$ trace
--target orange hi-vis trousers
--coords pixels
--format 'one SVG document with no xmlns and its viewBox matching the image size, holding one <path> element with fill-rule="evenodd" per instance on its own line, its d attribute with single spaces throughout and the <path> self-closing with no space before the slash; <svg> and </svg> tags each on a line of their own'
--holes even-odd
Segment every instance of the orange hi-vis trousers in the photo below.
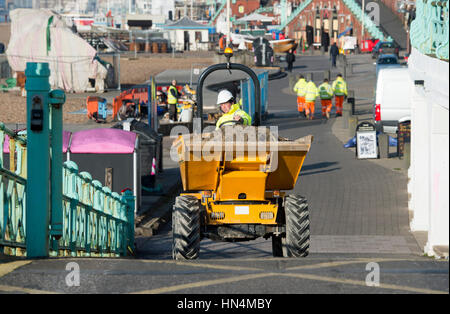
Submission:
<svg viewBox="0 0 450 314">
<path fill-rule="evenodd" d="M 342 114 L 343 104 L 344 100 L 344 96 L 343 95 L 341 96 L 336 95 L 335 98 L 336 113 L 338 114 Z"/>
<path fill-rule="evenodd" d="M 330 99 L 321 99 L 322 111 L 322 116 L 325 116 L 327 112 L 330 113 L 332 106 L 332 100 Z"/>
<path fill-rule="evenodd" d="M 305 97 L 303 96 L 297 96 L 297 104 L 298 112 L 302 112 L 304 111 L 305 103 Z"/>
<path fill-rule="evenodd" d="M 311 113 L 312 117 L 314 115 L 315 109 L 315 102 L 308 102 L 308 100 L 305 104 L 305 113 L 307 116 Z"/>
</svg>

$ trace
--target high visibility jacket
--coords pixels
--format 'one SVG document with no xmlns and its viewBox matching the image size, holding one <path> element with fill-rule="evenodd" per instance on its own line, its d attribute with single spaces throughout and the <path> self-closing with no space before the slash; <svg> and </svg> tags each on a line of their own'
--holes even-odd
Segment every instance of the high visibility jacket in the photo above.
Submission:
<svg viewBox="0 0 450 314">
<path fill-rule="evenodd" d="M 331 85 L 328 83 L 322 83 L 319 87 L 319 94 L 321 99 L 331 99 L 333 95 L 333 91 Z"/>
<path fill-rule="evenodd" d="M 178 100 L 177 97 L 173 96 L 172 91 L 173 89 L 176 95 L 178 95 L 178 91 L 176 87 L 172 85 L 169 87 L 168 94 L 168 104 L 177 104 Z"/>
<path fill-rule="evenodd" d="M 338 96 L 342 96 L 347 95 L 347 85 L 343 78 L 339 77 L 333 82 L 332 87 L 334 94 Z"/>
<path fill-rule="evenodd" d="M 303 78 L 298 80 L 293 89 L 297 94 L 297 96 L 304 97 L 306 93 L 306 87 L 307 83 L 305 79 Z"/>
<path fill-rule="evenodd" d="M 238 103 L 240 109 L 241 108 L 242 110 L 243 103 L 243 99 L 241 98 Z"/>
<path fill-rule="evenodd" d="M 237 115 L 241 117 L 243 121 L 244 126 L 245 125 L 251 125 L 251 117 L 244 111 L 239 108 L 239 104 L 233 104 L 229 112 L 223 114 L 221 118 L 217 121 L 216 125 L 216 129 L 218 129 L 223 125 L 232 125 L 232 123 L 228 123 L 228 121 L 232 121 L 234 120 L 234 116 Z"/>
<path fill-rule="evenodd" d="M 319 94 L 319 91 L 314 82 L 311 81 L 307 83 L 306 89 L 306 93 L 305 98 L 306 102 L 314 102 L 317 96 L 318 98 Z"/>
</svg>

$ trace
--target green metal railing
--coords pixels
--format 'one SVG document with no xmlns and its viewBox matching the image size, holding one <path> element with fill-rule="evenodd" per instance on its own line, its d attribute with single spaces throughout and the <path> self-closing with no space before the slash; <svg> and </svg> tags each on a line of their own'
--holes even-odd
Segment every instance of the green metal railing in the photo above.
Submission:
<svg viewBox="0 0 450 314">
<path fill-rule="evenodd" d="M 47 63 L 27 63 L 26 73 L 27 107 L 27 138 L 15 134 L 0 122 L 0 253 L 31 258 L 54 256 L 82 256 L 113 257 L 126 255 L 134 250 L 134 197 L 131 191 L 126 191 L 120 195 L 103 186 L 86 172 L 78 173 L 77 165 L 70 161 L 62 163 L 62 106 L 65 101 L 64 91 L 56 90 L 50 91 L 49 80 L 50 71 Z M 3 147 L 7 134 L 9 138 L 9 167 L 5 166 Z"/>
<path fill-rule="evenodd" d="M 78 172 L 78 167 L 73 161 L 65 161 L 63 171 L 63 231 L 60 239 L 51 241 L 51 256 L 77 256 L 114 257 L 127 255 L 127 250 L 133 250 L 132 245 L 134 241 L 134 198 L 129 190 L 121 196 L 107 187 L 103 187 L 99 181 L 93 180 L 90 174 L 86 172 Z"/>
<path fill-rule="evenodd" d="M 364 19 L 363 16 L 362 9 L 360 5 L 354 0 L 343 0 L 343 2 L 357 19 L 363 24 L 366 31 L 374 38 L 383 41 L 390 41 L 394 40 L 389 36 L 386 36 L 380 29 L 372 20 L 368 14 L 364 13 Z"/>
<path fill-rule="evenodd" d="M 213 16 L 208 24 L 208 25 L 212 25 L 216 19 L 220 14 L 222 10 L 226 5 L 227 1 L 225 0 L 221 0 L 221 3 L 219 7 L 215 12 L 214 16 Z"/>
<path fill-rule="evenodd" d="M 416 0 L 416 19 L 411 23 L 410 34 L 411 45 L 424 54 L 429 55 L 444 60 L 449 60 L 449 18 L 448 11 L 449 1 L 447 0 L 436 1 L 426 0 Z"/>
<path fill-rule="evenodd" d="M 267 6 L 269 7 L 261 7 L 255 10 L 254 12 L 257 13 L 262 13 L 273 12 L 273 7 L 271 6 Z"/>
<path fill-rule="evenodd" d="M 296 8 L 286 20 L 282 21 L 282 22 L 278 28 L 280 30 L 282 30 L 288 25 L 312 2 L 312 0 L 305 0 Z M 282 15 L 284 14 L 283 12 Z"/>
<path fill-rule="evenodd" d="M 26 139 L 18 135 L 6 128 L 4 124 L 0 122 L 0 219 L 0 247 L 5 247 L 5 254 L 12 255 L 23 256 L 25 249 L 25 206 L 26 194 L 25 190 L 27 181 L 26 178 Z M 6 134 L 9 138 L 9 169 L 6 169 L 3 151 L 3 146 L 6 138 Z"/>
</svg>

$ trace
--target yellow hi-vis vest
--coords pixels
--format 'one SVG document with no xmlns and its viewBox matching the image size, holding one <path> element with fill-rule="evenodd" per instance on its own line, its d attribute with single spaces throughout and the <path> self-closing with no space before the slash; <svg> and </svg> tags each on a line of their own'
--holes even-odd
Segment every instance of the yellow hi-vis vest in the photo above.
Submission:
<svg viewBox="0 0 450 314">
<path fill-rule="evenodd" d="M 319 87 L 319 92 L 320 98 L 325 100 L 328 99 L 332 99 L 333 93 L 333 91 L 331 85 L 328 83 L 322 83 Z"/>
<path fill-rule="evenodd" d="M 216 129 L 218 129 L 222 126 L 229 125 L 233 125 L 227 121 L 233 121 L 235 115 L 239 115 L 243 120 L 243 124 L 246 125 L 251 125 L 251 117 L 244 111 L 239 108 L 239 104 L 233 104 L 229 112 L 222 115 L 219 119 L 216 124 Z"/>
<path fill-rule="evenodd" d="M 297 96 L 301 96 L 301 97 L 305 96 L 306 92 L 306 88 L 307 84 L 306 80 L 303 78 L 298 80 L 293 89 L 297 94 Z"/>
<path fill-rule="evenodd" d="M 177 104 L 178 101 L 177 98 L 172 95 L 171 90 L 175 89 L 174 90 L 178 93 L 178 91 L 175 86 L 171 85 L 169 88 L 168 93 L 168 104 Z"/>
<path fill-rule="evenodd" d="M 342 96 L 347 95 L 347 85 L 343 78 L 339 77 L 333 82 L 332 88 L 334 92 L 334 94 L 338 96 Z"/>
<path fill-rule="evenodd" d="M 319 96 L 319 92 L 318 89 L 314 83 L 314 82 L 311 81 L 307 83 L 306 92 L 305 98 L 306 102 L 314 102 L 316 98 L 317 97 Z"/>
</svg>

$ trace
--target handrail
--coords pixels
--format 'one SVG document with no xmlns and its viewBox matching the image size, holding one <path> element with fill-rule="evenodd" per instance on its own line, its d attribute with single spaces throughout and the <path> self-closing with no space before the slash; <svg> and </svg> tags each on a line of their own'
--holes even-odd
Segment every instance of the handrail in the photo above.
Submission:
<svg viewBox="0 0 450 314">
<path fill-rule="evenodd" d="M 25 223 L 25 213 L 26 185 L 27 181 L 26 176 L 26 138 L 17 134 L 13 131 L 7 128 L 4 123 L 0 123 L 0 253 L 18 256 L 23 256 L 25 251 L 25 236 L 26 232 Z M 6 139 L 7 134 L 9 138 L 9 169 L 5 169 L 3 146 Z"/>
<path fill-rule="evenodd" d="M 19 135 L 13 131 L 7 128 L 3 122 L 0 122 L 0 131 L 2 131 L 7 134 L 10 138 L 14 138 L 15 139 L 20 143 L 24 145 L 26 145 L 26 138 L 22 136 Z"/>
<path fill-rule="evenodd" d="M 223 9 L 226 5 L 227 0 L 221 0 L 222 3 L 221 4 L 219 8 L 215 13 L 214 16 L 213 16 L 208 24 L 208 25 L 212 25 L 215 20 L 220 14 Z"/>
<path fill-rule="evenodd" d="M 92 176 L 86 172 L 78 173 L 78 166 L 72 161 L 65 161 L 63 168 L 63 234 L 52 251 L 53 256 L 57 255 L 70 256 L 90 256 L 113 257 L 126 255 L 130 242 L 135 240 L 129 238 L 129 228 L 134 228 L 134 221 L 130 221 L 129 211 L 134 212 L 134 207 L 130 208 L 125 198 L 105 187 L 97 180 L 92 180 Z"/>
<path fill-rule="evenodd" d="M 417 0 L 416 3 L 416 17 L 414 21 L 412 21 L 410 29 L 410 35 L 411 45 L 422 53 L 439 59 L 448 61 L 449 57 L 449 29 L 448 0 L 435 1 Z"/>
<path fill-rule="evenodd" d="M 73 161 L 68 161 L 63 164 L 62 229 L 62 236 L 56 240 L 49 236 L 49 256 L 65 256 L 80 257 L 84 256 L 107 257 L 127 256 L 129 250 L 133 251 L 134 239 L 134 196 L 128 191 L 121 195 L 103 186 L 99 181 L 93 180 L 91 175 L 86 172 L 78 173 L 78 167 Z M 16 256 L 26 256 L 26 188 L 27 184 L 26 173 L 26 150 L 27 138 L 19 135 L 6 127 L 4 123 L 0 123 L 0 253 Z M 10 161 L 9 170 L 5 169 L 3 148 L 6 138 L 7 134 L 10 142 Z"/>
<path fill-rule="evenodd" d="M 303 2 L 293 11 L 289 17 L 287 17 L 286 21 L 279 26 L 278 29 L 281 30 L 282 30 L 288 25 L 312 2 L 312 0 L 306 0 Z"/>
<path fill-rule="evenodd" d="M 271 12 L 273 11 L 273 7 L 271 6 L 267 7 L 261 7 L 255 10 L 254 12 L 257 13 L 264 13 Z"/>
<path fill-rule="evenodd" d="M 392 41 L 393 39 L 389 36 L 386 37 L 386 34 L 383 33 L 379 26 L 376 25 L 369 16 L 364 11 L 364 19 L 362 19 L 362 9 L 360 5 L 354 0 L 343 0 L 343 2 L 352 13 L 360 22 L 365 24 L 364 25 L 365 29 L 376 39 L 383 41 L 385 40 L 388 41 Z"/>
</svg>

